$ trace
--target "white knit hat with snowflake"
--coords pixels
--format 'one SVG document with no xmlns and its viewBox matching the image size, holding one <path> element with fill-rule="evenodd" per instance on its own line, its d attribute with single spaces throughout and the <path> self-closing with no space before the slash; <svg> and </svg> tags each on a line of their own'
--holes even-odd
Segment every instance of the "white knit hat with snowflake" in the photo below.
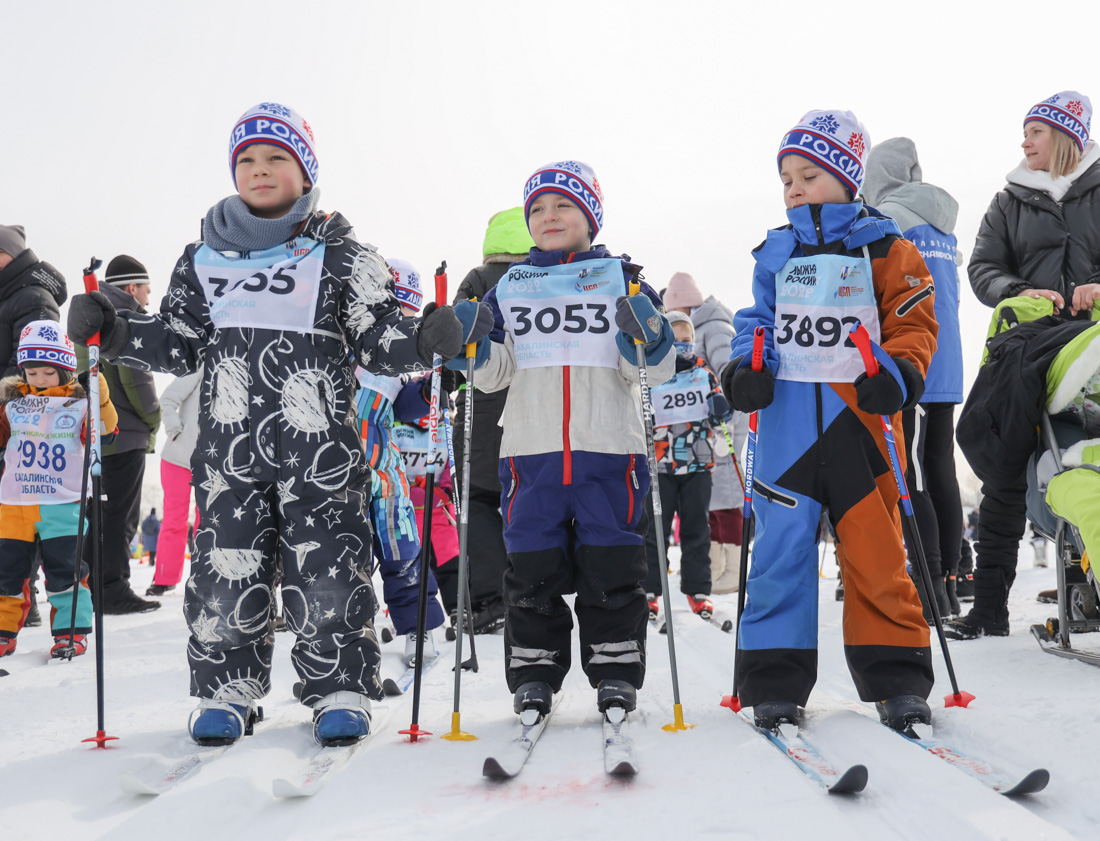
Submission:
<svg viewBox="0 0 1100 841">
<path fill-rule="evenodd" d="M 1043 122 L 1068 134 L 1075 142 L 1082 152 L 1089 139 L 1092 108 L 1090 98 L 1076 91 L 1068 90 L 1056 94 L 1031 108 L 1024 119 L 1024 124 L 1031 121 Z"/>
<path fill-rule="evenodd" d="M 796 154 L 808 159 L 839 179 L 851 192 L 853 197 L 859 194 L 865 175 L 864 163 L 866 152 L 871 144 L 869 136 L 863 125 L 850 110 L 813 110 L 804 115 L 796 126 L 785 135 L 781 142 L 777 158 L 779 163 L 785 155 Z"/>
</svg>

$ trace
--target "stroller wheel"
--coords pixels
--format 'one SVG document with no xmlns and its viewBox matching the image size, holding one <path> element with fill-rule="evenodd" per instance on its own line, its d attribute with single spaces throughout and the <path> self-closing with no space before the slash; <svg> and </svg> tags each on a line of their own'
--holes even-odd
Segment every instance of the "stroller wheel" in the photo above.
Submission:
<svg viewBox="0 0 1100 841">
<path fill-rule="evenodd" d="M 1073 620 L 1087 623 L 1087 627 L 1079 630 L 1090 631 L 1100 630 L 1100 608 L 1095 590 L 1089 582 L 1081 584 L 1070 584 L 1068 590 L 1070 614 Z"/>
</svg>

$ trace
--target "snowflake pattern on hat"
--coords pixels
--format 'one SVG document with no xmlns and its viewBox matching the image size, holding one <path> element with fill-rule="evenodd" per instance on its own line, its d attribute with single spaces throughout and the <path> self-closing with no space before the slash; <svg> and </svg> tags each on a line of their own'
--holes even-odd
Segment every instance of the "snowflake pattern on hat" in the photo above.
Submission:
<svg viewBox="0 0 1100 841">
<path fill-rule="evenodd" d="M 278 103 L 269 102 L 265 102 L 256 106 L 256 110 L 265 112 L 283 118 L 292 118 L 292 113 L 290 109 Z"/>
<path fill-rule="evenodd" d="M 1068 102 L 1065 109 L 1072 113 L 1076 116 L 1081 117 L 1083 114 L 1083 110 L 1082 103 L 1078 100 Z"/>
<path fill-rule="evenodd" d="M 1032 121 L 1042 122 L 1069 135 L 1082 153 L 1089 140 L 1091 127 L 1092 105 L 1088 97 L 1077 91 L 1069 90 L 1060 92 L 1037 104 L 1028 111 L 1023 122 L 1025 126 Z"/>
<path fill-rule="evenodd" d="M 861 159 L 865 151 L 865 141 L 864 143 L 863 133 L 853 132 L 848 142 L 848 145 Z"/>
<path fill-rule="evenodd" d="M 833 135 L 839 127 L 839 124 L 832 113 L 815 118 L 810 125 L 814 128 L 826 132 Z"/>
</svg>

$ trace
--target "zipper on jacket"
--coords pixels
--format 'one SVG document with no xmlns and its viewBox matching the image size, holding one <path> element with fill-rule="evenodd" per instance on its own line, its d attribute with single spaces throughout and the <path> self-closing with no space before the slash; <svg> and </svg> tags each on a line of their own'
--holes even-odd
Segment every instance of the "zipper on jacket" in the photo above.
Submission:
<svg viewBox="0 0 1100 841">
<path fill-rule="evenodd" d="M 758 492 L 770 502 L 781 505 L 788 508 L 794 509 L 798 507 L 798 502 L 796 498 L 781 493 L 773 489 L 762 483 L 759 479 L 754 477 L 753 484 L 753 489 L 754 493 Z"/>
<path fill-rule="evenodd" d="M 628 512 L 627 523 L 633 522 L 634 506 L 634 490 L 640 489 L 635 470 L 636 455 L 630 454 L 626 479 L 628 499 Z"/>
<path fill-rule="evenodd" d="M 811 205 L 811 216 L 814 222 L 815 228 L 817 234 L 819 246 L 824 246 L 825 242 L 823 236 L 821 225 L 821 213 L 822 209 L 821 205 Z"/>
<path fill-rule="evenodd" d="M 509 456 L 509 466 L 512 477 L 512 483 L 508 495 L 509 501 L 506 514 L 509 524 L 512 517 L 512 508 L 518 488 L 518 473 L 515 467 L 513 458 Z"/>
</svg>

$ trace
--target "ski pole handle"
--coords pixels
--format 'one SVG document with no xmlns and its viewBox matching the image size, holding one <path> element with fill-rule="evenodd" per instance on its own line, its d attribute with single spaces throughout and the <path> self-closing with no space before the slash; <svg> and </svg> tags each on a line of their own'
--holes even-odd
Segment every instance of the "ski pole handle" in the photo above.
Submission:
<svg viewBox="0 0 1100 841">
<path fill-rule="evenodd" d="M 86 293 L 90 293 L 99 289 L 98 281 L 95 273 L 102 264 L 102 261 L 93 256 L 90 260 L 89 266 L 83 270 L 83 278 Z M 87 346 L 99 346 L 101 341 L 100 332 L 97 331 L 94 335 L 90 337 L 86 343 Z"/>
<path fill-rule="evenodd" d="M 628 285 L 628 292 L 630 297 L 637 295 L 640 291 L 640 283 L 636 280 L 631 280 Z M 635 345 L 640 345 L 644 344 L 642 340 L 638 339 L 634 339 Z"/>
<path fill-rule="evenodd" d="M 763 370 L 763 356 L 765 337 L 765 331 L 762 326 L 758 326 L 754 330 L 753 348 L 751 362 L 751 367 L 753 371 L 759 372 Z"/>
<path fill-rule="evenodd" d="M 468 343 L 465 347 L 465 356 L 467 360 L 475 358 L 476 354 L 476 343 Z M 477 300 L 476 296 L 468 300 L 476 303 Z"/>
<path fill-rule="evenodd" d="M 865 327 L 860 322 L 849 332 L 852 340 L 858 349 L 863 360 L 867 373 L 868 377 L 876 376 L 879 372 L 879 365 L 874 356 L 869 335 Z"/>
<path fill-rule="evenodd" d="M 443 260 L 440 267 L 435 271 L 435 289 L 436 293 L 435 300 L 437 306 L 443 306 L 446 304 L 447 278 L 447 262 Z"/>
</svg>

